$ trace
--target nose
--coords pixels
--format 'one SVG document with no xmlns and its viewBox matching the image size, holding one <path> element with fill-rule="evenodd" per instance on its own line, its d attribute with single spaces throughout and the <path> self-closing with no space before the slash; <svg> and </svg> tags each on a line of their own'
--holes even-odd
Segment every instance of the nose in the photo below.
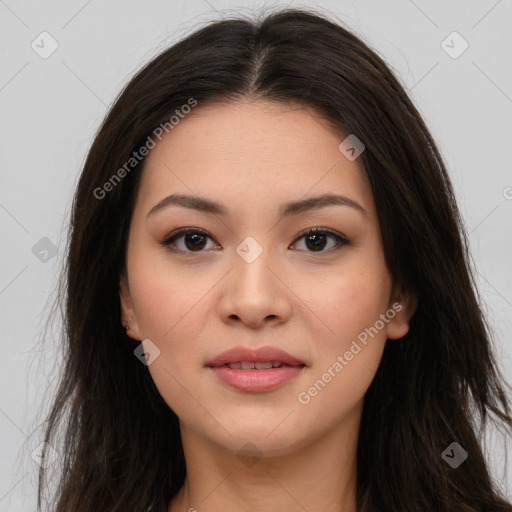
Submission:
<svg viewBox="0 0 512 512">
<path fill-rule="evenodd" d="M 219 305 L 219 311 L 222 321 L 229 324 L 238 321 L 253 329 L 272 323 L 278 324 L 286 322 L 291 315 L 292 308 L 291 299 L 293 295 L 288 285 L 283 278 L 277 262 L 271 259 L 264 250 L 261 255 L 253 261 L 236 255 L 233 262 L 234 266 L 223 283 L 222 295 Z"/>
</svg>

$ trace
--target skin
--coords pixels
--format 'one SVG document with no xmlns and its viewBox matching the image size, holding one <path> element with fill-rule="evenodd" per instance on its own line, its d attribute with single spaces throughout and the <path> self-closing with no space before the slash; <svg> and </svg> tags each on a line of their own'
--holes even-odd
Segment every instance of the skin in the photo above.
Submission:
<svg viewBox="0 0 512 512">
<path fill-rule="evenodd" d="M 169 503 L 169 512 L 194 510 L 223 511 L 356 511 L 356 449 L 364 396 L 375 374 L 387 339 L 399 339 L 406 334 L 418 301 L 393 286 L 384 258 L 379 225 L 372 194 L 360 158 L 350 162 L 337 148 L 345 136 L 338 133 L 310 108 L 246 99 L 240 102 L 198 105 L 148 154 L 131 222 L 125 269 L 120 277 L 120 295 L 123 324 L 131 326 L 128 334 L 150 350 L 149 339 L 161 352 L 147 367 L 162 397 L 179 417 L 188 475 L 180 493 Z M 204 363 L 227 349 L 240 345 L 253 346 L 271 345 L 286 351 L 308 364 L 299 375 L 273 391 L 257 393 L 237 391 L 218 380 Z M 307 390 L 350 348 L 353 341 L 398 302 L 402 308 L 359 351 L 307 404 L 298 402 L 298 394 Z M 276 216 L 281 203 L 332 192 L 347 196 L 365 209 L 366 215 L 347 205 L 332 205 L 280 219 Z M 173 205 L 146 217 L 151 208 L 171 193 L 199 195 L 223 203 L 232 214 L 225 217 Z M 193 227 L 209 233 L 198 250 L 184 235 L 173 242 L 175 251 L 158 243 L 179 227 Z M 319 252 L 300 235 L 303 230 L 316 227 L 327 228 L 349 239 L 349 245 L 339 245 L 334 237 L 326 236 Z M 264 251 L 250 264 L 235 251 L 248 235 L 254 238 Z M 255 446 L 252 463 L 244 462 L 237 454 L 248 441 Z"/>
</svg>

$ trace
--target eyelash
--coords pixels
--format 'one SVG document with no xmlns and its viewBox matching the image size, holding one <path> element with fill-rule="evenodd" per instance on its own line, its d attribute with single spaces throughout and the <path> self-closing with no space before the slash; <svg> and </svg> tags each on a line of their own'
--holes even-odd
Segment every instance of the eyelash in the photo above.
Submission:
<svg viewBox="0 0 512 512">
<path fill-rule="evenodd" d="M 212 237 L 207 232 L 197 228 L 180 228 L 159 242 L 163 246 L 169 248 L 174 252 L 178 252 L 188 254 L 198 254 L 205 251 L 204 250 L 192 251 L 182 251 L 184 250 L 168 247 L 177 239 L 187 235 L 188 234 L 198 234 L 210 238 Z M 315 228 L 310 228 L 299 234 L 294 243 L 301 239 L 314 234 L 325 234 L 331 236 L 337 241 L 339 247 L 329 249 L 326 251 L 323 250 L 319 251 L 306 251 L 306 252 L 322 254 L 328 253 L 341 248 L 342 246 L 349 245 L 350 241 L 343 236 L 329 229 L 317 227 Z"/>
</svg>

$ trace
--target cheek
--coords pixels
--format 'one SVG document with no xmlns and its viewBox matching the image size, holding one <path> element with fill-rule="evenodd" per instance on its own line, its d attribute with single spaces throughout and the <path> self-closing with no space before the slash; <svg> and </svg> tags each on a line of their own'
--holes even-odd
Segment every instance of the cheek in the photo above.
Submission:
<svg viewBox="0 0 512 512">
<path fill-rule="evenodd" d="M 309 332 L 315 341 L 315 354 L 307 381 L 297 395 L 296 400 L 303 409 L 305 422 L 315 422 L 314 418 L 322 416 L 325 428 L 333 426 L 342 418 L 346 418 L 362 404 L 362 400 L 377 371 L 386 342 L 386 329 L 380 315 L 386 313 L 387 281 L 379 279 L 375 275 L 355 274 L 334 282 L 317 297 L 322 320 L 330 329 L 321 328 L 322 332 Z M 331 295 L 330 300 L 325 299 L 327 292 Z M 310 309 L 315 310 L 314 304 Z"/>
<path fill-rule="evenodd" d="M 315 330 L 315 339 L 324 341 L 321 347 L 323 353 L 329 353 L 342 349 L 367 328 L 373 325 L 388 308 L 388 300 L 391 289 L 391 280 L 385 267 L 378 258 L 364 265 L 360 262 L 340 267 L 340 271 L 332 272 L 322 281 L 304 279 L 297 293 L 303 300 L 306 307 L 301 312 L 308 320 L 309 327 Z M 381 335 L 385 336 L 385 329 Z"/>
<path fill-rule="evenodd" d="M 309 335 L 314 341 L 313 347 L 315 352 L 308 386 L 301 389 L 303 399 L 298 397 L 299 403 L 306 405 L 319 414 L 330 415 L 334 421 L 353 407 L 364 395 L 375 375 L 386 343 L 386 325 L 381 316 L 386 314 L 391 286 L 391 280 L 381 259 L 376 258 L 367 264 L 348 265 L 338 272 L 331 274 L 328 280 L 314 286 L 304 286 L 301 292 L 308 306 L 304 313 L 308 317 Z"/>
<path fill-rule="evenodd" d="M 198 345 L 201 341 L 209 338 L 204 334 L 207 318 L 206 308 L 208 303 L 204 294 L 215 284 L 202 281 L 194 280 L 193 273 L 170 271 L 169 266 L 161 267 L 147 263 L 136 267 L 137 263 L 134 258 L 134 269 L 131 275 L 131 286 L 132 298 L 137 317 L 141 339 L 148 339 L 157 346 L 160 352 L 148 368 L 157 388 L 165 401 L 178 415 L 190 405 L 190 397 L 187 390 L 194 396 L 196 392 L 190 384 L 191 376 L 197 376 L 203 362 L 201 358 L 204 348 L 199 349 Z"/>
<path fill-rule="evenodd" d="M 176 267 L 164 259 L 151 258 L 151 253 L 146 258 L 141 252 L 141 257 L 133 259 L 133 266 L 134 270 L 131 277 L 131 284 L 132 296 L 140 330 L 141 336 L 160 341 L 164 350 L 174 344 L 173 349 L 179 350 L 190 347 L 202 327 L 201 321 L 205 318 L 202 308 L 206 303 L 204 293 L 215 284 L 213 277 L 202 279 L 197 278 L 198 271 Z"/>
</svg>

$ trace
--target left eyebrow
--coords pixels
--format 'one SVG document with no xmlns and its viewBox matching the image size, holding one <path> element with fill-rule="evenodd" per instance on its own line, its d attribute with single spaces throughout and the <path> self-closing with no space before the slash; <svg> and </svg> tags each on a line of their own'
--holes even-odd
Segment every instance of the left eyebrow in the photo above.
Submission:
<svg viewBox="0 0 512 512">
<path fill-rule="evenodd" d="M 367 217 L 367 211 L 357 202 L 343 195 L 325 194 L 324 195 L 303 199 L 282 204 L 279 209 L 279 218 L 295 215 L 333 205 L 348 206 L 355 209 Z M 151 216 L 156 212 L 173 205 L 179 206 L 210 214 L 225 216 L 230 216 L 230 212 L 225 206 L 218 202 L 203 197 L 180 194 L 171 194 L 160 201 L 149 210 L 147 217 Z"/>
</svg>

